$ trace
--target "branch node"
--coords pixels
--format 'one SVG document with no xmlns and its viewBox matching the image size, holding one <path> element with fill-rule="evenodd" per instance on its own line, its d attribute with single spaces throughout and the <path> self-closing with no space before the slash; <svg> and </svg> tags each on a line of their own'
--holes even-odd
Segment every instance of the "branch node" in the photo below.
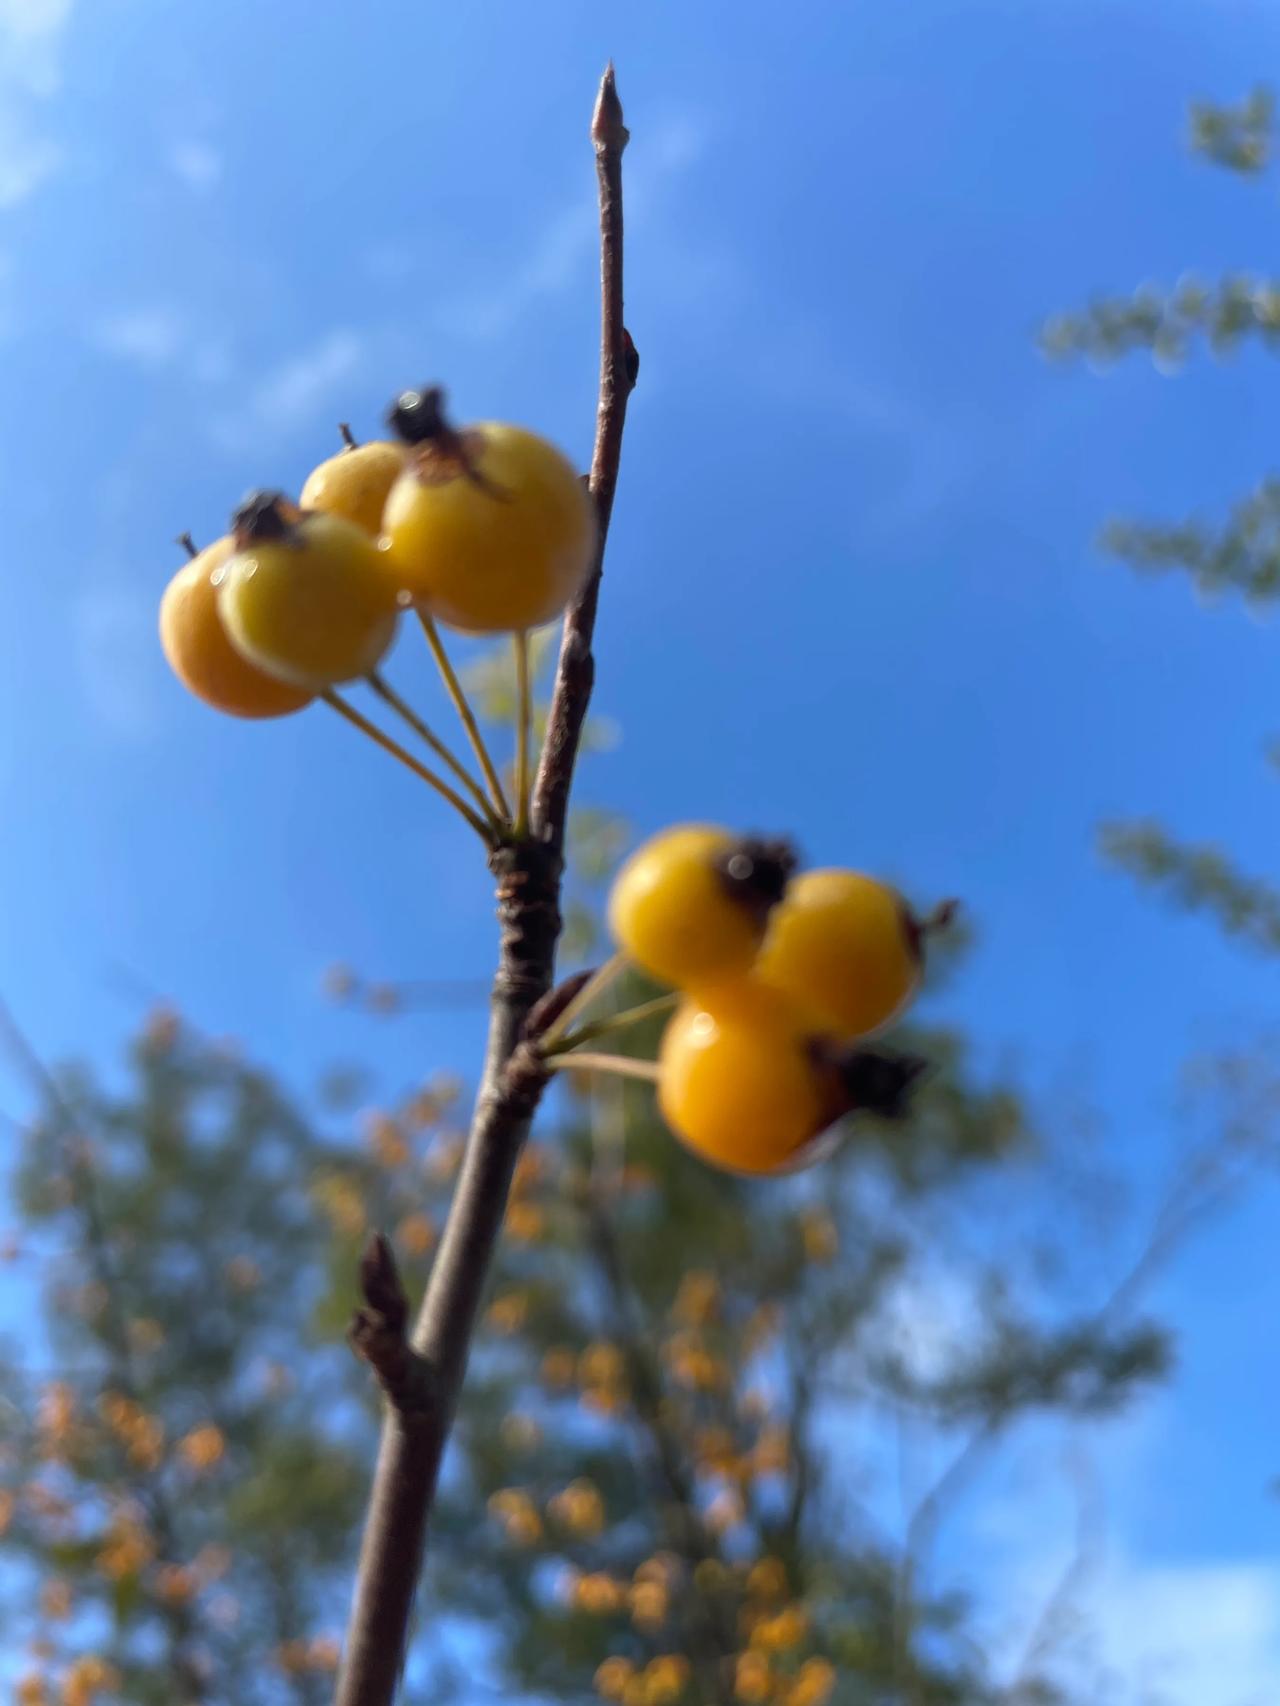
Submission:
<svg viewBox="0 0 1280 1706">
<path fill-rule="evenodd" d="M 535 1044 L 555 1022 L 595 975 L 594 971 L 586 970 L 572 975 L 564 979 L 540 999 L 529 1012 L 524 1025 L 524 1039 Z"/>
<path fill-rule="evenodd" d="M 369 1364 L 392 1407 L 403 1415 L 434 1408 L 436 1383 L 431 1366 L 412 1347 L 408 1340 L 409 1303 L 389 1240 L 381 1232 L 372 1236 L 361 1258 L 359 1268 L 360 1289 L 365 1303 L 354 1312 L 348 1337 L 355 1354 Z"/>
</svg>

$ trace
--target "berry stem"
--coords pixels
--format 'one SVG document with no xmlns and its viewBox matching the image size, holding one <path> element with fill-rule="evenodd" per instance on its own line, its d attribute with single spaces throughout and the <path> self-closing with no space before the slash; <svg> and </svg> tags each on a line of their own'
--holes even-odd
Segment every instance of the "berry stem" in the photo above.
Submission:
<svg viewBox="0 0 1280 1706">
<path fill-rule="evenodd" d="M 460 718 L 489 789 L 492 803 L 501 821 L 510 821 L 511 813 L 499 777 L 468 699 L 444 646 L 433 618 L 420 607 L 417 612 L 421 625 L 447 692 Z"/>
<path fill-rule="evenodd" d="M 574 1021 L 590 1004 L 601 996 L 627 970 L 628 962 L 623 954 L 615 954 L 596 969 L 539 1038 L 540 1053 L 556 1053 Z"/>
<path fill-rule="evenodd" d="M 318 696 L 336 712 L 429 785 L 451 805 L 479 835 L 487 848 L 493 849 L 494 837 L 490 828 L 442 778 L 419 762 L 332 689 L 326 689 Z"/>
<path fill-rule="evenodd" d="M 176 541 L 186 552 L 190 560 L 194 559 L 199 553 L 189 530 L 179 535 Z"/>
<path fill-rule="evenodd" d="M 533 710 L 528 637 L 527 629 L 513 634 L 517 696 L 516 719 L 516 769 L 515 790 L 517 798 L 516 835 L 522 837 L 528 832 L 531 777 L 530 766 L 530 745 Z"/>
<path fill-rule="evenodd" d="M 410 727 L 463 784 L 476 802 L 483 816 L 493 829 L 502 829 L 502 825 L 476 779 L 457 756 L 430 728 L 405 700 L 392 687 L 376 668 L 367 675 L 366 680 L 375 693 Z"/>
<path fill-rule="evenodd" d="M 606 1073 L 653 1083 L 658 1083 L 660 1068 L 656 1061 L 639 1060 L 631 1057 L 586 1052 L 559 1056 L 547 1061 L 547 1070 L 551 1072 L 574 1070 Z"/>
<path fill-rule="evenodd" d="M 346 450 L 353 450 L 359 448 L 359 441 L 354 437 L 350 425 L 346 422 L 339 422 L 338 430 Z"/>
<path fill-rule="evenodd" d="M 674 991 L 621 1011 L 584 1024 L 561 1035 L 550 1049 L 543 1047 L 543 1053 L 553 1056 L 568 1052 L 583 1043 L 627 1029 L 649 1018 L 669 1011 L 678 1004 L 681 995 Z"/>
</svg>

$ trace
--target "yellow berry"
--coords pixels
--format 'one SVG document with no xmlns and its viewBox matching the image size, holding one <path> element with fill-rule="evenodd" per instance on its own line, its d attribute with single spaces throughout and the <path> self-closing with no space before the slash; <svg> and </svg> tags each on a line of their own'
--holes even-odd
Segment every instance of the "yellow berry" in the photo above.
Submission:
<svg viewBox="0 0 1280 1706">
<path fill-rule="evenodd" d="M 634 1665 L 624 1657 L 609 1657 L 597 1668 L 594 1678 L 594 1685 L 598 1694 L 608 1701 L 621 1699 L 624 1688 L 634 1675 Z"/>
<path fill-rule="evenodd" d="M 192 694 L 218 710 L 241 717 L 259 719 L 283 715 L 303 708 L 314 697 L 309 691 L 281 682 L 253 665 L 235 649 L 228 637 L 218 610 L 218 592 L 212 578 L 234 553 L 234 543 L 229 535 L 208 546 L 177 572 L 162 595 L 159 617 L 160 638 L 165 657 L 181 682 Z"/>
<path fill-rule="evenodd" d="M 594 509 L 573 466 L 548 440 L 517 426 L 487 421 L 456 432 L 442 419 L 439 391 L 405 392 L 391 413 L 391 422 L 411 445 L 405 470 L 391 489 L 384 512 L 382 544 L 400 590 L 450 626 L 467 632 L 486 633 L 533 628 L 557 617 L 586 580 L 592 565 L 596 536 Z"/>
<path fill-rule="evenodd" d="M 919 933 L 902 898 L 891 887 L 856 871 L 831 869 L 806 872 L 791 883 L 781 904 L 773 910 L 758 969 L 759 978 L 788 995 L 805 1013 L 814 1029 L 845 1040 L 863 1036 L 880 1028 L 902 1011 L 917 987 L 920 973 Z"/>
<path fill-rule="evenodd" d="M 302 488 L 298 502 L 304 510 L 318 510 L 344 518 L 376 538 L 380 533 L 386 500 L 392 486 L 404 469 L 406 454 L 403 446 L 385 441 L 371 441 L 340 452 L 317 466 L 308 477 Z"/>
<path fill-rule="evenodd" d="M 791 1004 L 777 992 L 745 980 L 719 989 L 712 996 L 682 1002 L 666 1028 L 659 1055 L 658 1102 L 667 1124 L 690 1149 L 712 1164 L 740 1173 L 767 1174 L 794 1166 L 807 1146 L 830 1121 L 829 1089 L 822 1071 L 812 1057 Z"/>
<path fill-rule="evenodd" d="M 757 955 L 770 905 L 781 896 L 794 861 L 784 845 L 738 837 L 722 827 L 684 824 L 657 834 L 630 856 L 615 879 L 609 902 L 609 924 L 619 946 L 630 959 L 653 976 L 683 988 L 711 984 L 745 973 Z"/>
<path fill-rule="evenodd" d="M 301 512 L 273 494 L 260 494 L 245 504 L 236 517 L 236 554 L 216 572 L 220 613 L 234 645 L 254 664 L 279 678 L 317 691 L 364 675 L 377 666 L 394 636 L 398 604 L 382 558 L 367 534 L 347 520 L 317 511 Z"/>
</svg>

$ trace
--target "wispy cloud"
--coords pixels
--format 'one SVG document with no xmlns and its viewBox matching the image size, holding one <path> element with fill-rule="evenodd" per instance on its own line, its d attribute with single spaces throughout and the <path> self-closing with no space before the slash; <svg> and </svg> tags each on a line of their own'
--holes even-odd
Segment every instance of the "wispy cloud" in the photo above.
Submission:
<svg viewBox="0 0 1280 1706">
<path fill-rule="evenodd" d="M 63 150 L 47 133 L 41 107 L 60 88 L 63 41 L 71 18 L 73 0 L 0 0 L 0 210 L 8 210 L 27 200 L 54 175 L 63 158 Z"/>
<path fill-rule="evenodd" d="M 105 317 L 92 330 L 91 341 L 103 352 L 123 360 L 154 368 L 166 366 L 178 356 L 186 340 L 186 328 L 182 318 L 175 309 L 164 305 L 136 307 Z"/>
<path fill-rule="evenodd" d="M 71 19 L 73 0 L 0 0 L 0 73 L 38 96 L 47 97 L 56 91 L 61 82 L 61 51 L 64 36 Z"/>
<path fill-rule="evenodd" d="M 25 202 L 57 171 L 63 160 L 63 150 L 49 139 L 28 132 L 14 110 L 0 111 L 0 210 L 7 210 Z M 0 90 L 4 81 L 0 77 Z"/>
<path fill-rule="evenodd" d="M 599 238 L 594 194 L 585 188 L 547 220 L 528 255 L 509 270 L 500 288 L 457 299 L 441 308 L 440 317 L 446 331 L 483 341 L 501 337 L 538 304 L 561 295 L 589 268 Z M 678 114 L 660 121 L 647 136 L 644 152 L 630 167 L 627 191 L 628 217 L 633 229 L 650 217 L 667 182 L 694 167 L 705 148 L 709 127 L 693 114 Z"/>
<path fill-rule="evenodd" d="M 1121 1562 L 1104 1573 L 1097 1596 L 1101 1646 L 1109 1666 L 1128 1681 L 1134 1699 L 1158 1698 L 1164 1706 L 1272 1706 L 1280 1697 L 1280 1568 L 1271 1562 L 1227 1560 L 1148 1565 Z"/>
<path fill-rule="evenodd" d="M 289 429 L 311 415 L 358 366 L 363 346 L 360 337 L 350 330 L 339 329 L 331 332 L 316 345 L 268 371 L 250 393 L 249 407 L 265 426 L 280 431 Z"/>
<path fill-rule="evenodd" d="M 191 189 L 203 192 L 212 189 L 221 179 L 224 168 L 223 157 L 217 149 L 207 142 L 195 138 L 176 142 L 170 152 L 168 162 L 171 171 Z"/>
<path fill-rule="evenodd" d="M 81 591 L 71 602 L 72 653 L 76 677 L 96 727 L 116 739 L 142 740 L 155 725 L 156 701 L 154 691 L 156 646 L 154 601 L 132 588 L 99 584 Z"/>
<path fill-rule="evenodd" d="M 236 410 L 213 416 L 209 429 L 216 442 L 231 449 L 243 445 L 247 437 L 283 437 L 314 418 L 357 369 L 365 354 L 365 340 L 352 329 L 337 327 L 313 345 L 264 372 L 256 382 L 247 387 Z"/>
</svg>

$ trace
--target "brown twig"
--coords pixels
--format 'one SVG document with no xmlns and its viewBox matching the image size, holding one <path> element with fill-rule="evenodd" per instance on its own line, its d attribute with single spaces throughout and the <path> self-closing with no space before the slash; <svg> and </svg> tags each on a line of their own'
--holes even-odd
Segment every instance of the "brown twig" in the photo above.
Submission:
<svg viewBox="0 0 1280 1706">
<path fill-rule="evenodd" d="M 485 1065 L 462 1166 L 424 1300 L 407 1342 L 431 1382 L 431 1402 L 411 1409 L 389 1397 L 361 1550 L 344 1662 L 337 1686 L 336 1706 L 391 1706 L 398 1688 L 438 1473 L 461 1387 L 480 1300 L 505 1212 L 514 1167 L 547 1077 L 532 1050 L 521 1048 L 529 1015 L 551 986 L 558 937 L 565 824 L 572 776 L 594 676 L 591 649 L 605 539 L 617 480 L 626 399 L 635 377 L 622 317 L 622 220 L 620 159 L 626 136 L 611 65 L 603 78 L 592 126 L 599 182 L 603 313 L 601 388 L 590 486 L 599 515 L 599 545 L 592 581 L 569 611 L 534 798 L 531 835 L 492 852 L 502 932 Z"/>
<path fill-rule="evenodd" d="M 622 157 L 628 138 L 611 63 L 603 77 L 590 132 L 596 155 L 600 210 L 602 311 L 600 376 L 596 434 L 588 488 L 595 501 L 598 523 L 596 562 L 587 584 L 566 615 L 547 728 L 533 794 L 531 821 L 534 838 L 562 850 L 570 786 L 594 680 L 592 644 L 607 539 L 617 482 L 627 404 L 639 368 L 634 346 L 624 324 Z"/>
</svg>

